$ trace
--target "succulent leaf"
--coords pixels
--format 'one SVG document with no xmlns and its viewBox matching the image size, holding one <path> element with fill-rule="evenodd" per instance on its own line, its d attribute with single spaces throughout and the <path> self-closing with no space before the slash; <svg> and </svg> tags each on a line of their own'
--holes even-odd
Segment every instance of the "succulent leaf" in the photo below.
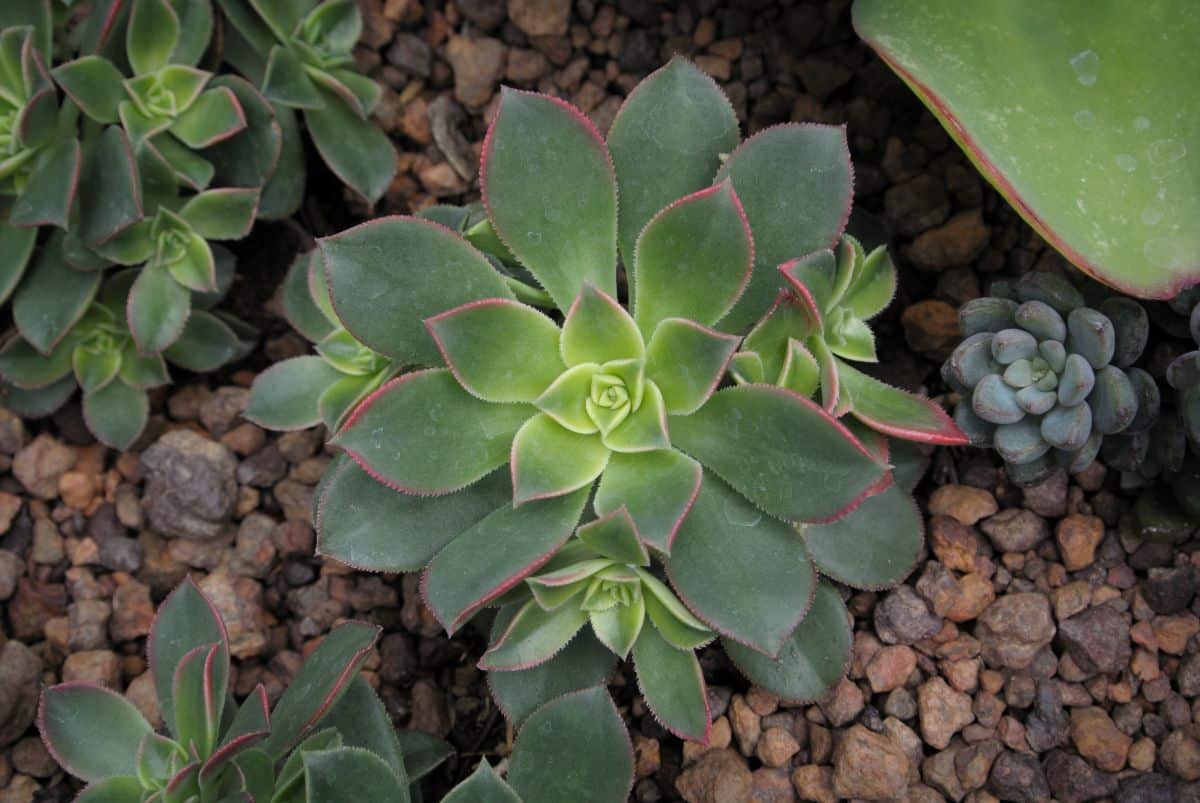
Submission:
<svg viewBox="0 0 1200 803">
<path fill-rule="evenodd" d="M 37 230 L 33 228 L 19 227 L 5 221 L 0 223 L 0 302 L 7 300 L 20 281 L 32 256 L 37 238 Z"/>
<path fill-rule="evenodd" d="M 961 306 L 958 313 L 959 327 L 965 338 L 969 339 L 980 333 L 992 333 L 1015 327 L 1015 314 L 1019 305 L 1011 299 L 989 296 L 969 300 Z"/>
<path fill-rule="evenodd" d="M 101 274 L 76 271 L 65 260 L 62 248 L 63 237 L 57 233 L 43 248 L 29 269 L 13 297 L 12 316 L 18 330 L 25 339 L 42 354 L 49 355 L 84 314 L 96 293 L 101 281 Z"/>
<path fill-rule="evenodd" d="M 409 803 L 408 791 L 383 760 L 370 751 L 359 748 L 343 747 L 329 750 L 302 752 L 306 801 L 325 803 L 349 803 L 378 798 L 382 795 L 399 803 Z"/>
<path fill-rule="evenodd" d="M 894 388 L 863 373 L 843 362 L 838 362 L 838 372 L 841 385 L 849 394 L 852 401 L 851 414 L 871 428 L 897 438 L 946 445 L 963 445 L 967 440 L 940 406 L 925 398 Z"/>
<path fill-rule="evenodd" d="M 639 539 L 637 530 L 627 509 L 623 506 L 612 513 L 581 526 L 577 532 L 577 537 L 590 548 L 606 558 L 623 563 L 644 566 L 649 565 L 650 559 L 645 547 Z"/>
<path fill-rule="evenodd" d="M 636 527 L 638 534 L 646 544 L 662 552 L 669 553 L 682 521 L 688 515 L 700 487 L 702 470 L 698 462 L 676 450 L 664 449 L 650 452 L 613 454 L 599 482 L 594 502 L 597 515 L 606 516 L 625 506 Z"/>
<path fill-rule="evenodd" d="M 321 358 L 314 356 L 300 356 L 281 361 L 257 376 L 251 389 L 250 403 L 243 414 L 247 419 L 273 430 L 295 430 L 314 426 L 322 421 L 319 406 L 320 395 L 343 375 Z"/>
<path fill-rule="evenodd" d="M 647 705 L 658 720 L 674 734 L 707 745 L 711 726 L 711 719 L 703 676 L 698 660 L 691 649 L 679 649 L 671 644 L 652 626 L 644 626 L 633 647 L 633 659 L 636 665 L 638 684 Z"/>
<path fill-rule="evenodd" d="M 63 683 L 45 690 L 42 695 L 38 716 L 38 726 L 47 748 L 58 763 L 71 774 L 89 783 L 99 782 L 111 776 L 136 776 L 136 758 L 142 739 L 153 730 L 138 710 L 122 696 L 104 687 L 80 683 Z"/>
<path fill-rule="evenodd" d="M 1120 369 L 1109 364 L 1096 372 L 1095 386 L 1089 399 L 1095 429 L 1105 435 L 1111 435 L 1122 431 L 1127 428 L 1137 414 L 1137 395 L 1127 375 Z"/>
<path fill-rule="evenodd" d="M 646 359 L 646 376 L 661 390 L 666 411 L 669 415 L 689 415 L 701 407 L 709 398 L 719 383 L 738 344 L 738 338 L 709 329 L 695 322 L 679 318 L 666 318 L 658 323 L 647 346 Z"/>
<path fill-rule="evenodd" d="M 526 669 L 536 666 L 548 660 L 561 651 L 588 621 L 588 612 L 574 605 L 562 605 L 552 610 L 546 610 L 534 600 L 529 600 L 515 615 L 504 632 L 492 645 L 480 660 L 479 667 L 489 671 L 508 671 Z"/>
<path fill-rule="evenodd" d="M 130 330 L 141 354 L 156 354 L 171 346 L 181 335 L 190 315 L 190 297 L 187 288 L 176 280 L 166 266 L 148 265 L 140 271 L 129 295 L 127 313 Z"/>
<path fill-rule="evenodd" d="M 307 128 L 320 155 L 333 172 L 345 183 L 373 204 L 383 196 L 397 172 L 396 150 L 388 137 L 371 122 L 361 119 L 349 107 L 323 89 L 324 102 L 321 108 L 305 109 L 304 116 Z"/>
<path fill-rule="evenodd" d="M 99 440 L 112 448 L 122 450 L 130 448 L 142 434 L 149 417 L 149 399 L 145 390 L 131 387 L 123 380 L 118 379 L 109 382 L 99 389 L 83 393 L 82 410 L 85 422 L 90 432 Z"/>
<path fill-rule="evenodd" d="M 803 526 L 801 533 L 811 559 L 821 573 L 855 588 L 876 589 L 890 586 L 902 581 L 916 565 L 924 540 L 924 524 L 915 502 L 899 485 L 894 485 L 864 500 L 862 504 L 838 521 L 825 524 L 811 524 Z"/>
<path fill-rule="evenodd" d="M 598 435 L 582 435 L 563 428 L 552 418 L 543 412 L 528 419 L 517 432 L 512 442 L 513 505 L 564 495 L 588 485 L 605 470 L 611 452 Z"/>
<path fill-rule="evenodd" d="M 634 320 L 614 298 L 590 283 L 585 283 L 567 312 L 563 326 L 560 346 L 563 361 L 571 367 L 584 363 L 606 363 L 611 361 L 644 358 L 646 346 Z"/>
<path fill-rule="evenodd" d="M 441 803 L 522 803 L 516 793 L 497 775 L 485 758 L 472 775 L 457 785 L 442 799 Z"/>
</svg>

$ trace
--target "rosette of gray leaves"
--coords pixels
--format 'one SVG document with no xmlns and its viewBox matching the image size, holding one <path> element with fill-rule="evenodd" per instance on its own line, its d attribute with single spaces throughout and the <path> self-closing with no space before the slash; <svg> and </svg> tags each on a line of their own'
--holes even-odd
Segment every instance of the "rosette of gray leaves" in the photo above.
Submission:
<svg viewBox="0 0 1200 803">
<path fill-rule="evenodd" d="M 1059 464 L 1072 471 L 1082 470 L 1095 459 L 1105 438 L 1134 426 L 1142 398 L 1158 391 L 1152 379 L 1137 369 L 1125 370 L 1140 356 L 1148 336 L 1148 318 L 1140 305 L 1126 298 L 1111 297 L 1096 309 L 1086 306 L 1083 297 L 1068 281 L 1051 274 L 1028 274 L 1012 285 L 996 283 L 992 296 L 969 301 L 960 309 L 960 327 L 966 337 L 943 367 L 943 376 L 964 398 L 955 411 L 955 421 L 976 445 L 991 446 L 1003 457 L 1015 482 L 1036 483 Z"/>
</svg>

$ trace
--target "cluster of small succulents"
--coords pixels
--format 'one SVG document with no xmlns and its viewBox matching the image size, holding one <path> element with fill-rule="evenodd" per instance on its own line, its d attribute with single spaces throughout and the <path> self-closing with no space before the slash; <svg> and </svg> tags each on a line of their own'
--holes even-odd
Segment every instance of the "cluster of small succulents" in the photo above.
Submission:
<svg viewBox="0 0 1200 803">
<path fill-rule="evenodd" d="M 1142 306 L 1131 300 L 1113 296 L 1094 308 L 1086 306 L 1083 295 L 1062 277 L 1045 273 L 1029 273 L 1010 285 L 993 285 L 992 295 L 968 302 L 960 309 L 960 327 L 966 337 L 943 366 L 943 378 L 964 397 L 955 411 L 955 419 L 976 445 L 992 445 L 1005 461 L 1014 480 L 1024 483 L 1037 482 L 1059 464 L 1075 472 L 1087 467 L 1099 453 L 1104 439 L 1130 430 L 1137 431 L 1153 423 L 1153 412 L 1147 404 L 1139 421 L 1140 400 L 1154 383 L 1150 376 L 1133 365 L 1143 351 L 1149 335 L 1148 318 Z"/>
</svg>

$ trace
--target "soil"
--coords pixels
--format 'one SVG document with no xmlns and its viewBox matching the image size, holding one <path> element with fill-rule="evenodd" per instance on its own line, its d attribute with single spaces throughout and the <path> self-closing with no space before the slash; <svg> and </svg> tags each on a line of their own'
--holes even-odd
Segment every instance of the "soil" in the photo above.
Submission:
<svg viewBox="0 0 1200 803">
<path fill-rule="evenodd" d="M 1196 541 L 1172 548 L 1139 539 L 1116 475 L 1100 465 L 1023 490 L 1011 485 L 991 453 L 940 449 L 917 495 L 927 522 L 927 551 L 906 584 L 890 592 L 848 594 L 856 632 L 850 675 L 819 705 L 789 706 L 741 680 L 717 647 L 701 654 L 716 722 L 710 747 L 680 743 L 649 716 L 626 669 L 612 686 L 635 743 L 637 779 L 631 800 L 703 803 L 811 800 L 1200 801 L 1199 552 Z M 151 717 L 157 716 L 143 652 L 154 605 L 190 571 L 229 620 L 238 695 L 262 681 L 274 697 L 288 684 L 305 652 L 340 619 L 354 617 L 381 623 L 386 633 L 365 667 L 397 724 L 446 737 L 459 752 L 428 781 L 431 801 L 472 770 L 482 755 L 502 762 L 512 737 L 474 665 L 485 643 L 475 630 L 447 639 L 420 601 L 414 576 L 365 575 L 314 557 L 309 499 L 328 459 L 321 430 L 274 435 L 240 419 L 255 370 L 308 349 L 277 315 L 271 297 L 297 246 L 354 222 L 369 213 L 312 160 L 312 191 L 297 224 L 262 226 L 242 244 L 231 305 L 264 332 L 263 349 L 222 375 L 181 381 L 154 399 L 152 425 L 137 445 L 120 455 L 91 441 L 73 404 L 47 422 L 22 422 L 0 407 L 0 803 L 70 800 L 76 790 L 36 739 L 31 706 L 41 684 L 88 678 L 124 692 Z M 654 3 L 550 0 L 360 0 L 367 20 L 359 61 L 386 87 L 378 118 L 400 147 L 401 170 L 377 213 L 476 199 L 478 150 L 501 82 L 566 96 L 606 130 L 625 92 L 674 53 L 688 54 L 727 89 L 747 133 L 787 120 L 846 124 L 856 169 L 855 230 L 865 238 L 888 237 L 901 274 L 899 296 L 877 325 L 883 379 L 936 396 L 943 391 L 936 369 L 955 343 L 957 305 L 982 294 L 991 278 L 1037 270 L 1070 271 L 981 178 L 909 91 L 853 36 L 847 0 Z M 186 511 L 163 499 L 203 495 Z"/>
</svg>

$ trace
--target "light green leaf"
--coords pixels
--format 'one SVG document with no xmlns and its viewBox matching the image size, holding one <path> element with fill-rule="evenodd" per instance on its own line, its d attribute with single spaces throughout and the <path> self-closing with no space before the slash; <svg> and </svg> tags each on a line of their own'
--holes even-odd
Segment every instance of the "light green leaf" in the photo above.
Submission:
<svg viewBox="0 0 1200 803">
<path fill-rule="evenodd" d="M 561 341 L 562 358 L 569 367 L 589 362 L 604 363 L 617 360 L 642 358 L 645 353 L 644 342 L 635 322 L 618 302 L 591 283 L 586 282 L 565 317 Z"/>
<path fill-rule="evenodd" d="M 670 440 L 668 435 L 666 411 L 662 393 L 654 382 L 646 380 L 641 405 L 629 414 L 619 425 L 607 431 L 602 431 L 600 440 L 605 447 L 615 452 L 630 453 L 644 453 L 670 448 Z"/>
<path fill-rule="evenodd" d="M 636 527 L 627 509 L 622 506 L 612 513 L 598 518 L 579 528 L 577 536 L 583 543 L 602 556 L 622 563 L 643 566 L 649 565 L 650 558 L 644 546 L 639 539 Z"/>
<path fill-rule="evenodd" d="M 225 631 L 221 616 L 188 576 L 163 602 L 152 625 L 147 648 L 149 661 L 163 716 L 169 730 L 175 733 L 173 681 L 175 669 L 186 654 L 197 645 L 219 643 L 223 645 L 221 649 L 227 652 Z"/>
<path fill-rule="evenodd" d="M 245 418 L 273 430 L 290 430 L 308 428 L 321 422 L 321 416 L 318 404 L 321 394 L 343 376 L 318 356 L 301 356 L 279 362 L 257 376 L 252 386 L 249 405 L 243 414 Z"/>
<path fill-rule="evenodd" d="M 90 785 L 75 798 L 75 803 L 139 803 L 142 799 L 142 787 L 137 777 L 115 776 Z"/>
<path fill-rule="evenodd" d="M 604 610 L 592 611 L 590 615 L 590 622 L 596 637 L 616 655 L 623 660 L 627 657 L 643 628 L 645 617 L 645 603 L 640 595 L 627 605 L 615 605 Z"/>
<path fill-rule="evenodd" d="M 947 445 L 964 445 L 968 440 L 941 407 L 929 399 L 905 392 L 877 380 L 838 360 L 839 383 L 850 394 L 852 414 L 871 428 L 893 437 L 916 441 Z"/>
<path fill-rule="evenodd" d="M 609 460 L 609 450 L 597 435 L 583 435 L 567 430 L 546 414 L 540 413 L 528 419 L 516 434 L 512 442 L 512 468 L 514 491 L 514 504 L 519 505 L 532 501 L 564 495 L 588 485 L 603 471 Z"/>
<path fill-rule="evenodd" d="M 517 613 L 501 636 L 493 643 L 480 660 L 479 667 L 487 671 L 509 671 L 527 669 L 549 660 L 571 641 L 588 620 L 588 613 L 575 605 L 563 605 L 551 611 L 544 610 L 535 600 L 529 600 Z"/>
<path fill-rule="evenodd" d="M 174 120 L 169 129 L 170 133 L 189 147 L 195 149 L 207 148 L 231 137 L 246 129 L 246 119 L 235 94 L 225 86 L 205 90 Z"/>
<path fill-rule="evenodd" d="M 189 318 L 190 310 L 190 297 L 187 289 L 176 280 L 169 270 L 155 265 L 148 265 L 139 271 L 130 293 L 128 307 L 128 320 L 130 331 L 136 341 L 140 354 L 153 354 L 161 352 L 179 339 Z"/>
<path fill-rule="evenodd" d="M 647 705 L 658 721 L 677 736 L 704 744 L 708 742 L 711 720 L 702 671 L 695 655 L 691 650 L 678 649 L 667 642 L 654 626 L 645 626 L 633 648 L 633 655 L 639 687 Z"/>
<path fill-rule="evenodd" d="M 813 354 L 800 342 L 789 338 L 784 362 L 777 380 L 777 384 L 810 399 L 821 384 L 821 368 Z"/>
<path fill-rule="evenodd" d="M 558 377 L 534 402 L 538 409 L 549 415 L 563 427 L 573 432 L 581 434 L 591 434 L 600 430 L 587 411 L 587 401 L 590 397 L 593 376 L 600 371 L 600 365 L 596 363 L 582 363 L 564 371 Z"/>
<path fill-rule="evenodd" d="M 603 140 L 585 116 L 571 105 L 552 97 L 504 88 L 498 111 L 485 140 L 481 163 L 481 183 L 487 211 L 497 234 L 546 289 L 560 309 L 567 310 L 588 281 L 608 295 L 615 297 L 617 191 L 612 164 Z"/>
<path fill-rule="evenodd" d="M 485 758 L 473 774 L 457 785 L 442 799 L 442 803 L 523 803 L 516 793 L 502 780 L 497 775 Z"/>
<path fill-rule="evenodd" d="M 702 469 L 696 461 L 676 450 L 668 449 L 650 452 L 613 455 L 598 485 L 594 503 L 597 514 L 606 515 L 614 512 L 623 506 L 627 508 L 643 541 L 661 552 L 669 553 L 680 525 L 691 508 L 701 483 Z"/>
<path fill-rule="evenodd" d="M 862 320 L 869 320 L 881 312 L 892 302 L 897 286 L 897 273 L 888 253 L 886 246 L 880 246 L 871 252 L 859 267 L 840 303 Z"/>
<path fill-rule="evenodd" d="M 661 390 L 667 413 L 673 415 L 688 415 L 704 404 L 720 382 L 730 358 L 737 347 L 739 339 L 704 327 L 691 321 L 680 318 L 669 318 L 661 321 L 655 329 L 647 347 L 646 374 Z"/>
<path fill-rule="evenodd" d="M 228 666 L 220 663 L 228 659 L 222 652 L 222 644 L 218 642 L 210 645 L 198 645 L 186 653 L 176 668 L 173 681 L 175 728 L 173 735 L 192 754 L 206 760 L 216 744 L 218 727 L 220 723 L 221 707 L 225 701 Z"/>
<path fill-rule="evenodd" d="M 778 381 L 783 375 L 789 348 L 789 341 L 794 340 L 802 343 L 821 332 L 822 322 L 819 312 L 804 299 L 790 293 L 781 293 L 770 310 L 746 336 L 743 345 L 744 351 L 756 353 L 761 361 L 763 374 L 768 384 L 782 384 Z"/>
<path fill-rule="evenodd" d="M 136 74 L 150 73 L 167 64 L 181 34 L 180 21 L 171 3 L 166 0 L 133 0 L 126 35 L 126 54 Z"/>
<path fill-rule="evenodd" d="M 72 352 L 72 367 L 78 383 L 85 394 L 98 390 L 116 377 L 121 363 L 121 352 L 115 348 L 98 351 L 81 344 L 75 347 Z"/>
<path fill-rule="evenodd" d="M 226 187 L 202 192 L 192 196 L 179 210 L 179 215 L 197 233 L 208 240 L 235 240 L 247 236 L 253 224 L 259 198 L 258 190 Z"/>
</svg>

